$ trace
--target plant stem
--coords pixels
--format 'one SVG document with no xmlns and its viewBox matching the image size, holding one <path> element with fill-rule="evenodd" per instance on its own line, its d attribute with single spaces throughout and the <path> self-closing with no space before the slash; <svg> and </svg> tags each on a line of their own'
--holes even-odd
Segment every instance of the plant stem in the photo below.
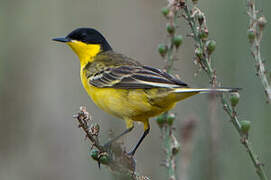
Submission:
<svg viewBox="0 0 271 180">
<path fill-rule="evenodd" d="M 208 56 L 202 40 L 199 37 L 199 32 L 197 26 L 196 21 L 194 17 L 192 17 L 191 10 L 188 8 L 187 0 L 184 2 L 186 2 L 184 6 L 183 7 L 185 15 L 185 19 L 186 19 L 191 29 L 196 46 L 201 49 L 204 53 L 199 59 L 201 66 L 205 71 L 209 77 L 211 85 L 214 87 L 221 83 L 217 82 L 215 71 L 212 67 L 211 64 L 210 56 Z M 224 95 L 221 95 L 220 98 L 224 109 L 229 116 L 233 125 L 238 132 L 242 140 L 242 143 L 248 152 L 252 162 L 256 169 L 256 171 L 258 175 L 261 180 L 267 180 L 264 169 L 263 168 L 263 164 L 259 162 L 259 161 L 256 154 L 254 153 L 253 148 L 247 137 L 243 134 L 241 130 L 241 126 L 236 114 L 237 114 L 233 108 L 228 104 Z M 195 9 L 198 10 L 200 9 Z"/>
<path fill-rule="evenodd" d="M 271 99 L 271 87 L 270 82 L 266 76 L 266 72 L 265 68 L 261 55 L 260 48 L 260 44 L 262 39 L 264 27 L 265 24 L 262 25 L 262 27 L 258 24 L 261 23 L 266 23 L 266 22 L 265 18 L 263 16 L 259 18 L 257 16 L 258 12 L 256 9 L 254 0 L 247 0 L 248 4 L 248 16 L 250 17 L 249 22 L 249 31 L 251 31 L 251 33 L 255 32 L 255 38 L 254 40 L 250 40 L 251 42 L 251 48 L 250 46 L 251 53 L 256 62 L 256 67 L 257 75 L 261 81 L 262 84 L 264 88 L 268 101 L 270 101 Z M 265 22 L 258 22 L 262 20 L 265 21 Z M 258 25 L 260 26 L 258 29 L 257 26 Z M 259 19 L 262 18 L 264 19 Z"/>
<path fill-rule="evenodd" d="M 164 130 L 161 130 L 165 132 L 163 133 L 164 137 L 164 146 L 166 150 L 166 165 L 168 169 L 168 174 L 169 180 L 176 180 L 175 169 L 175 161 L 174 156 L 172 152 L 172 128 L 170 125 L 166 124 L 162 129 Z M 173 66 L 174 62 L 173 54 L 174 50 L 173 37 L 174 39 L 174 33 L 173 33 L 171 34 L 170 35 L 170 41 L 168 46 L 167 61 L 167 65 L 166 69 L 167 73 L 171 73 L 172 71 Z M 174 14 L 172 18 L 170 20 L 170 24 L 173 26 L 175 26 L 176 22 L 176 16 L 175 12 L 171 12 Z M 164 118 L 167 119 L 169 113 L 167 112 L 164 113 Z"/>
<path fill-rule="evenodd" d="M 173 130 L 172 125 L 168 121 L 169 116 L 169 112 L 166 112 L 159 116 L 162 118 L 164 123 L 158 125 L 161 127 L 161 131 L 163 140 L 163 144 L 166 155 L 166 160 L 165 164 L 164 164 L 167 169 L 168 177 L 169 180 L 176 180 L 175 159 L 176 152 L 173 151 L 179 148 L 179 144 L 174 135 L 173 134 Z M 167 28 L 169 27 L 174 29 L 175 30 L 171 31 L 167 29 L 170 39 L 168 44 L 167 47 L 166 60 L 167 58 L 166 65 L 166 72 L 170 74 L 172 71 L 174 63 L 174 53 L 177 48 L 175 48 L 174 43 L 175 32 L 177 15 L 177 11 L 178 9 L 176 5 L 177 1 L 173 0 L 168 0 L 168 5 L 167 7 L 169 11 L 168 15 L 166 15 L 168 20 Z"/>
<path fill-rule="evenodd" d="M 166 150 L 166 161 L 167 159 L 166 165 L 168 168 L 168 176 L 170 180 L 176 180 L 175 169 L 175 159 L 173 158 L 172 149 L 172 128 L 168 126 L 164 126 L 162 130 L 163 131 L 164 142 L 164 146 Z"/>
<path fill-rule="evenodd" d="M 196 23 L 194 19 L 191 15 L 190 9 L 188 8 L 187 1 L 183 8 L 186 16 L 186 19 L 191 29 L 193 36 L 194 39 L 199 49 L 204 52 L 205 47 L 202 41 L 199 37 L 199 32 L 197 29 Z M 214 87 L 216 84 L 216 80 L 215 82 L 216 77 L 215 72 L 212 67 L 210 57 L 205 55 L 206 56 L 203 56 L 199 57 L 199 61 L 203 70 L 205 71 L 211 80 L 211 83 Z M 209 57 L 209 59 L 207 58 L 205 57 Z"/>
</svg>

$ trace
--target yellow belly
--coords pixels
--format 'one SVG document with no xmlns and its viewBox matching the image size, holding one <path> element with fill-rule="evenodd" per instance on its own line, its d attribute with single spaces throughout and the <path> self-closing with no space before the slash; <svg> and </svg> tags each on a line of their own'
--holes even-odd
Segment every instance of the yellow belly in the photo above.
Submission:
<svg viewBox="0 0 271 180">
<path fill-rule="evenodd" d="M 162 105 L 155 105 L 149 102 L 149 98 L 150 94 L 146 94 L 145 90 L 139 89 L 124 89 L 102 88 L 98 88 L 93 86 L 88 83 L 86 77 L 85 79 L 83 75 L 82 82 L 84 87 L 88 94 L 96 105 L 108 113 L 123 119 L 130 119 L 136 121 L 145 121 L 152 117 L 156 116 L 174 107 L 175 103 L 174 101 L 162 101 L 161 99 Z"/>
<path fill-rule="evenodd" d="M 151 117 L 155 116 L 172 107 L 165 108 L 160 108 L 149 103 L 146 95 L 144 91 L 139 89 L 126 90 L 126 89 L 101 88 L 97 88 L 90 85 L 87 89 L 88 94 L 96 105 L 105 111 L 115 116 L 119 117 L 123 119 L 132 119 L 136 121 L 144 121 Z"/>
</svg>

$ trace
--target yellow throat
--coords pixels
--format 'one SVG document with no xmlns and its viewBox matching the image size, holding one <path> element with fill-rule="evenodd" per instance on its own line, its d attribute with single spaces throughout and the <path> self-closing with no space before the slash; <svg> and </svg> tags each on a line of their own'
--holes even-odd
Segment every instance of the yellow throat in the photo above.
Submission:
<svg viewBox="0 0 271 180">
<path fill-rule="evenodd" d="M 77 55 L 78 56 L 80 61 L 81 67 L 85 65 L 89 62 L 92 62 L 94 57 L 101 51 L 101 45 L 97 44 L 87 44 L 80 41 L 73 40 L 69 42 L 67 42 L 67 43 Z"/>
</svg>

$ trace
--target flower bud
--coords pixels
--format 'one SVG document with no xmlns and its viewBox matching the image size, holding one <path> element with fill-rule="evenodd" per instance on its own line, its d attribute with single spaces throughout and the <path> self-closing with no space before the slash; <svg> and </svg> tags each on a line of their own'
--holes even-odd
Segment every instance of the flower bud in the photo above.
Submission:
<svg viewBox="0 0 271 180">
<path fill-rule="evenodd" d="M 179 143 L 174 135 L 171 135 L 172 147 L 172 154 L 175 155 L 180 151 L 181 147 L 180 143 Z"/>
<path fill-rule="evenodd" d="M 210 40 L 206 42 L 207 51 L 209 55 L 212 54 L 212 53 L 215 49 L 216 45 L 216 41 L 212 40 Z"/>
<path fill-rule="evenodd" d="M 108 164 L 110 161 L 109 156 L 106 154 L 102 154 L 99 158 L 99 162 L 103 164 Z"/>
<path fill-rule="evenodd" d="M 259 18 L 257 22 L 258 26 L 260 30 L 263 30 L 265 26 L 267 23 L 267 21 L 265 17 L 263 16 L 259 17 Z"/>
<path fill-rule="evenodd" d="M 241 120 L 243 121 L 240 121 L 241 128 L 241 132 L 244 134 L 248 134 L 248 133 L 250 129 L 250 121 L 245 120 Z"/>
<path fill-rule="evenodd" d="M 182 35 L 178 35 L 173 38 L 173 42 L 177 49 L 182 43 L 183 41 L 183 39 Z"/>
<path fill-rule="evenodd" d="M 158 47 L 158 51 L 163 58 L 167 52 L 168 49 L 166 45 L 164 44 L 159 44 Z"/>
<path fill-rule="evenodd" d="M 200 31 L 199 34 L 199 38 L 204 41 L 207 40 L 208 36 L 208 30 L 206 29 L 204 29 Z"/>
<path fill-rule="evenodd" d="M 91 157 L 95 160 L 96 160 L 100 159 L 98 158 L 99 154 L 99 151 L 96 149 L 92 149 L 90 153 Z"/>
<path fill-rule="evenodd" d="M 100 129 L 99 124 L 96 123 L 92 123 L 90 127 L 90 131 L 89 129 L 91 135 L 98 136 L 99 132 Z"/>
<path fill-rule="evenodd" d="M 156 119 L 156 121 L 160 128 L 166 123 L 166 120 L 163 115 L 159 115 Z"/>
<path fill-rule="evenodd" d="M 195 55 L 199 58 L 201 58 L 199 59 L 203 58 L 203 52 L 201 48 L 196 48 L 195 51 Z"/>
<path fill-rule="evenodd" d="M 175 26 L 168 23 L 166 27 L 167 31 L 169 34 L 173 34 L 175 31 Z"/>
<path fill-rule="evenodd" d="M 170 113 L 167 117 L 167 121 L 168 125 L 170 125 L 171 126 L 176 118 L 176 115 L 174 113 Z"/>
<path fill-rule="evenodd" d="M 234 92 L 230 94 L 230 99 L 231 105 L 232 107 L 236 107 L 236 106 L 238 103 L 240 98 L 240 94 L 238 92 Z"/>
<path fill-rule="evenodd" d="M 253 43 L 256 37 L 256 33 L 254 29 L 249 29 L 248 32 L 248 38 L 250 43 Z"/>
<path fill-rule="evenodd" d="M 199 12 L 197 16 L 197 18 L 200 26 L 201 25 L 202 25 L 204 21 L 204 14 L 201 12 Z"/>
<path fill-rule="evenodd" d="M 166 17 L 168 16 L 169 12 L 170 11 L 168 7 L 163 7 L 161 10 L 162 14 Z"/>
<path fill-rule="evenodd" d="M 80 106 L 80 111 L 85 112 L 86 110 L 86 106 Z"/>
</svg>

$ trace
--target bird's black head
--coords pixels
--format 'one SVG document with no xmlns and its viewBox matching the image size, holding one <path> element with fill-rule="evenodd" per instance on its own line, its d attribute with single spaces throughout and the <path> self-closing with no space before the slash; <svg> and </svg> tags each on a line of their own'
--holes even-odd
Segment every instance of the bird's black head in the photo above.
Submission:
<svg viewBox="0 0 271 180">
<path fill-rule="evenodd" d="M 88 44 L 97 44 L 101 45 L 102 51 L 105 51 L 112 50 L 111 46 L 109 44 L 106 40 L 101 33 L 96 30 L 92 28 L 80 28 L 76 29 L 70 33 L 64 38 L 56 38 L 52 40 L 63 42 L 69 42 L 73 40 L 79 41 Z"/>
</svg>

